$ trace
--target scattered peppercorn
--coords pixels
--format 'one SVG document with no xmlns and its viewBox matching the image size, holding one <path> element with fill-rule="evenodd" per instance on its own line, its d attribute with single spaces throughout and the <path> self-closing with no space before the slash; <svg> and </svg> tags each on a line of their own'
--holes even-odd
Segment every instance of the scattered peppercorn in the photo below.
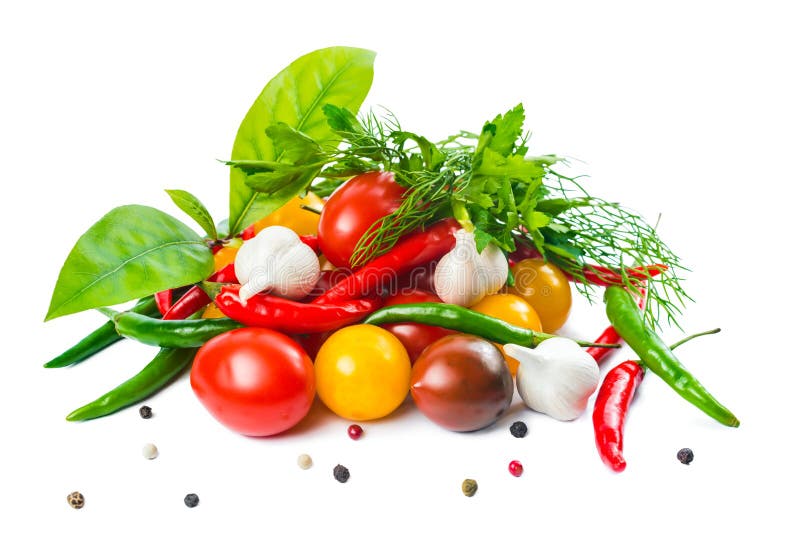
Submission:
<svg viewBox="0 0 800 534">
<path fill-rule="evenodd" d="M 334 477 L 338 482 L 343 483 L 347 482 L 350 477 L 350 473 L 348 469 L 340 464 L 339 464 L 334 468 L 333 473 Z"/>
<path fill-rule="evenodd" d="M 508 468 L 509 472 L 514 476 L 517 477 L 521 476 L 523 472 L 523 466 L 518 460 L 514 460 L 509 463 Z"/>
<path fill-rule="evenodd" d="M 140 416 L 144 419 L 148 419 L 152 417 L 152 410 L 149 406 L 143 405 L 145 406 L 140 407 L 139 412 Z"/>
<path fill-rule="evenodd" d="M 528 431 L 527 425 L 521 421 L 516 421 L 511 425 L 510 430 L 511 434 L 516 438 L 520 438 L 525 437 Z"/>
<path fill-rule="evenodd" d="M 142 453 L 145 458 L 150 460 L 155 459 L 158 455 L 158 450 L 156 446 L 151 443 L 147 443 L 142 449 Z"/>
<path fill-rule="evenodd" d="M 76 491 L 71 493 L 67 496 L 67 500 L 70 506 L 75 509 L 80 509 L 84 506 L 85 502 L 84 496 L 79 492 Z"/>
<path fill-rule="evenodd" d="M 358 440 L 362 436 L 363 432 L 363 428 L 359 425 L 353 424 L 348 427 L 347 431 L 350 438 L 354 440 Z"/>
<path fill-rule="evenodd" d="M 682 463 L 686 465 L 690 464 L 694 460 L 694 455 L 692 450 L 688 448 L 683 448 L 678 451 L 677 456 L 678 460 Z"/>
<path fill-rule="evenodd" d="M 197 494 L 192 493 L 185 495 L 184 501 L 185 505 L 190 508 L 192 508 L 196 507 L 199 503 L 199 498 Z"/>
<path fill-rule="evenodd" d="M 307 454 L 301 454 L 297 460 L 298 465 L 301 469 L 306 470 L 312 467 L 313 463 L 311 457 Z"/>
<path fill-rule="evenodd" d="M 478 487 L 477 482 L 473 479 L 465 479 L 462 483 L 462 491 L 465 496 L 470 497 L 474 496 L 477 491 Z"/>
</svg>

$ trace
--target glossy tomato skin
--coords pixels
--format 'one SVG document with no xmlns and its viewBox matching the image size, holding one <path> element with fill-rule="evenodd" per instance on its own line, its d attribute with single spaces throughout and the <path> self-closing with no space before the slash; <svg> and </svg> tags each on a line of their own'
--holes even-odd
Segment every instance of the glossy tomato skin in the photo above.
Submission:
<svg viewBox="0 0 800 534">
<path fill-rule="evenodd" d="M 470 309 L 502 320 L 512 325 L 530 329 L 538 332 L 542 332 L 542 323 L 536 311 L 529 303 L 519 296 L 510 294 L 496 294 L 485 297 Z M 505 355 L 506 362 L 513 376 L 515 376 L 519 365 L 518 361 Z M 500 344 L 495 345 L 504 353 Z"/>
<path fill-rule="evenodd" d="M 571 287 L 568 279 L 564 272 L 553 264 L 538 258 L 528 258 L 520 261 L 513 266 L 512 271 L 515 281 L 515 285 L 509 288 L 509 293 L 517 295 L 524 299 L 535 309 L 541 320 L 543 331 L 552 334 L 567 322 L 572 303 Z"/>
<path fill-rule="evenodd" d="M 425 348 L 442 337 L 456 333 L 448 329 L 414 323 L 390 323 L 381 326 L 396 336 L 406 349 L 412 366 Z M 414 303 L 433 302 L 443 302 L 435 294 L 416 289 L 407 289 L 388 298 L 385 302 L 385 306 Z"/>
<path fill-rule="evenodd" d="M 455 431 L 471 431 L 480 429 L 495 423 L 510 405 L 513 395 L 513 379 L 501 353 L 493 344 L 479 337 L 465 334 L 455 334 L 438 340 L 425 349 L 412 368 L 411 383 L 411 394 L 419 410 L 432 421 L 445 428 Z"/>
<path fill-rule="evenodd" d="M 322 210 L 324 206 L 324 202 L 316 195 L 312 192 L 308 192 L 303 198 L 298 197 L 294 197 L 281 207 L 269 215 L 258 221 L 254 225 L 254 231 L 256 234 L 268 226 L 280 225 L 289 228 L 299 235 L 316 234 L 320 217 L 317 213 L 301 208 L 304 205 L 318 211 Z"/>
<path fill-rule="evenodd" d="M 205 408 L 219 421 L 231 430 L 250 436 L 268 436 L 280 433 L 294 426 L 308 413 L 314 398 L 314 369 L 311 360 L 300 345 L 284 334 L 266 328 L 241 328 L 217 336 L 201 347 L 192 366 L 190 378 L 192 389 Z"/>
<path fill-rule="evenodd" d="M 334 192 L 325 204 L 319 222 L 318 232 L 322 254 L 336 267 L 350 267 L 350 258 L 358 242 L 374 222 L 386 215 L 395 211 L 400 205 L 405 188 L 396 183 L 392 173 L 374 171 L 351 178 Z"/>
<path fill-rule="evenodd" d="M 343 418 L 356 421 L 377 419 L 388 415 L 401 405 L 408 394 L 411 367 L 406 350 L 397 338 L 385 330 L 376 326 L 363 324 L 349 326 L 336 331 L 324 343 L 318 353 L 314 364 L 315 368 L 317 389 L 321 401 L 332 411 Z"/>
</svg>

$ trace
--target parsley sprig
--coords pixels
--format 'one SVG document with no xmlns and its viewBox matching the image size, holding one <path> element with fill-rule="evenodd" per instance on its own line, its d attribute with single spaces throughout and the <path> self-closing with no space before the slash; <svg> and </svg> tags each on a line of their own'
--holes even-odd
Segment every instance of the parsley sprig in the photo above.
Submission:
<svg viewBox="0 0 800 534">
<path fill-rule="evenodd" d="M 521 104 L 485 123 L 479 134 L 462 131 L 436 143 L 403 128 L 390 112 L 381 117 L 372 111 L 360 118 L 343 108 L 327 104 L 323 109 L 331 127 L 343 140 L 335 146 L 323 146 L 284 123 L 271 126 L 266 132 L 283 156 L 281 161 L 232 161 L 227 163 L 246 171 L 246 183 L 255 191 L 270 194 L 298 180 L 307 180 L 309 189 L 326 197 L 350 176 L 373 170 L 393 171 L 396 181 L 408 189 L 397 211 L 375 222 L 359 241 L 350 262 L 357 267 L 390 250 L 405 233 L 445 217 L 455 217 L 464 228 L 474 232 L 479 251 L 491 242 L 510 254 L 521 244 L 535 248 L 543 257 L 559 266 L 577 282 L 578 291 L 593 300 L 595 288 L 586 282 L 585 269 L 593 265 L 620 270 L 627 266 L 667 264 L 670 271 L 649 280 L 645 318 L 651 326 L 657 326 L 662 312 L 673 325 L 688 297 L 681 286 L 682 263 L 644 218 L 616 203 L 590 196 L 577 178 L 564 175 L 556 169 L 569 163 L 556 155 L 529 156 L 529 136 L 523 129 L 525 114 Z M 634 290 L 634 281 L 625 281 Z"/>
</svg>

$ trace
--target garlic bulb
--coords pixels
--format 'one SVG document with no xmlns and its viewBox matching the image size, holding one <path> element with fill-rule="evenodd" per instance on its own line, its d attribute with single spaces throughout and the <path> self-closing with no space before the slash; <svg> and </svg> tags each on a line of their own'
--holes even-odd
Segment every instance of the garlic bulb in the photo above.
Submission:
<svg viewBox="0 0 800 534">
<path fill-rule="evenodd" d="M 242 285 L 239 295 L 243 302 L 259 292 L 268 290 L 274 295 L 296 300 L 304 297 L 313 289 L 320 275 L 320 265 L 317 257 L 313 250 L 301 241 L 296 233 L 288 228 L 280 226 L 270 226 L 261 231 L 254 237 L 243 244 L 237 254 L 234 264 L 236 276 Z"/>
<path fill-rule="evenodd" d="M 555 337 L 545 340 L 533 349 L 513 344 L 507 344 L 503 347 L 506 354 L 520 362 L 516 377 L 517 389 L 525 404 L 532 409 L 563 421 L 573 420 L 584 412 L 589 398 L 597 388 L 600 380 L 600 372 L 596 361 L 575 342 L 566 338 Z"/>
<path fill-rule="evenodd" d="M 508 274 L 508 263 L 506 257 L 498 247 L 490 243 L 478 255 L 474 234 L 461 228 L 455 234 L 455 244 L 452 250 L 443 256 L 437 265 L 434 275 L 434 285 L 437 295 L 446 303 L 469 307 L 481 300 L 484 296 L 497 293 L 506 282 Z"/>
</svg>

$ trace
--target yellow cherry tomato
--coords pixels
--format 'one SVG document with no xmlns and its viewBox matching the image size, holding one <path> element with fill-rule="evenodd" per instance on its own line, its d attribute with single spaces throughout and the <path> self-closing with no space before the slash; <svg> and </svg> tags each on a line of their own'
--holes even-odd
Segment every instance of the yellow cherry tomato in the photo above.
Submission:
<svg viewBox="0 0 800 534">
<path fill-rule="evenodd" d="M 522 297 L 536 310 L 540 318 L 545 332 L 553 333 L 564 325 L 568 318 L 572 302 L 571 287 L 565 273 L 552 263 L 539 259 L 524 259 L 518 263 L 511 269 L 516 283 L 508 289 L 510 293 Z"/>
<path fill-rule="evenodd" d="M 509 294 L 495 294 L 484 298 L 470 309 L 502 320 L 513 325 L 537 331 L 542 331 L 542 325 L 536 310 L 521 297 Z M 513 376 L 515 375 L 519 365 L 518 361 L 504 354 L 505 359 Z M 497 345 L 501 350 L 503 346 Z"/>
<path fill-rule="evenodd" d="M 320 348 L 315 360 L 315 374 L 317 393 L 324 404 L 336 414 L 346 419 L 361 421 L 381 418 L 393 412 L 405 399 L 409 391 L 411 367 L 406 349 L 396 337 L 384 329 L 371 325 L 355 325 L 340 329 L 331 335 Z"/>
<path fill-rule="evenodd" d="M 218 308 L 213 302 L 207 306 L 202 315 L 202 318 L 206 319 L 207 318 L 224 318 L 226 317 Z"/>
<path fill-rule="evenodd" d="M 299 235 L 317 234 L 320 216 L 317 214 L 302 208 L 299 206 L 305 205 L 319 211 L 323 209 L 324 203 L 318 196 L 309 191 L 304 198 L 294 197 L 281 207 L 266 217 L 262 218 L 254 224 L 254 229 L 256 233 L 269 226 L 279 225 L 289 228 L 294 231 Z"/>
<path fill-rule="evenodd" d="M 235 261 L 236 256 L 241 245 L 241 241 L 237 242 L 232 241 L 221 248 L 214 254 L 214 268 L 216 272 L 224 268 Z"/>
</svg>

